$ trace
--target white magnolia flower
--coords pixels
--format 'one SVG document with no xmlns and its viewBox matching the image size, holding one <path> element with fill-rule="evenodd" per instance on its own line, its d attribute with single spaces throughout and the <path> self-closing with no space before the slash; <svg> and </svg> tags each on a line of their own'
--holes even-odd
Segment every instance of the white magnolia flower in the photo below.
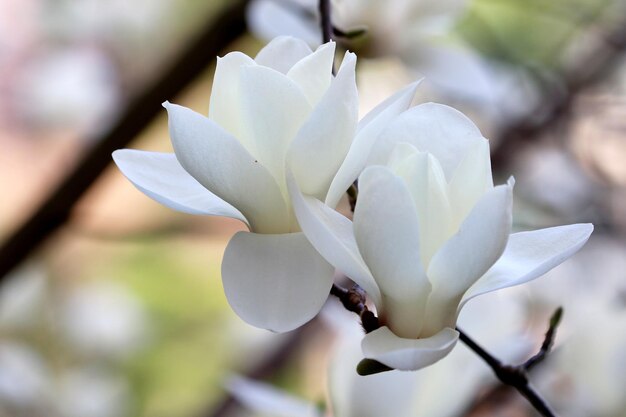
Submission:
<svg viewBox="0 0 626 417">
<path fill-rule="evenodd" d="M 431 103 L 414 107 L 393 120 L 381 134 L 374 149 L 365 147 L 351 151 L 369 159 L 369 165 L 359 177 L 359 196 L 353 223 L 312 196 L 303 196 L 295 181 L 290 181 L 294 209 L 303 230 L 313 245 L 330 263 L 353 279 L 366 290 L 376 307 L 383 327 L 365 336 L 362 346 L 364 356 L 400 370 L 415 370 L 436 362 L 451 351 L 459 337 L 455 327 L 458 315 L 467 301 L 481 294 L 532 280 L 559 264 L 576 252 L 587 240 L 593 228 L 591 224 L 579 224 L 511 234 L 512 182 L 494 188 L 491 173 L 488 142 L 470 120 L 452 108 Z"/>
<path fill-rule="evenodd" d="M 327 298 L 332 282 L 334 268 L 321 257 L 304 236 L 294 215 L 285 180 L 287 164 L 291 167 L 295 181 L 302 190 L 334 207 L 360 171 L 359 162 L 342 166 L 352 142 L 370 143 L 390 119 L 407 108 L 413 96 L 415 85 L 401 91 L 377 107 L 357 125 L 358 101 L 355 79 L 355 55 L 347 52 L 336 77 L 330 75 L 336 44 L 328 43 L 312 52 L 305 42 L 294 38 L 282 37 L 271 42 L 253 59 L 239 52 L 231 52 L 217 62 L 208 117 L 166 102 L 174 154 L 119 149 L 112 156 L 126 177 L 148 196 L 173 209 L 194 214 L 218 215 L 239 219 L 247 225 L 252 233 L 239 232 L 230 241 L 225 252 L 222 267 L 223 284 L 228 301 L 237 314 L 250 324 L 275 331 L 288 331 L 301 325 L 317 314 Z"/>
</svg>

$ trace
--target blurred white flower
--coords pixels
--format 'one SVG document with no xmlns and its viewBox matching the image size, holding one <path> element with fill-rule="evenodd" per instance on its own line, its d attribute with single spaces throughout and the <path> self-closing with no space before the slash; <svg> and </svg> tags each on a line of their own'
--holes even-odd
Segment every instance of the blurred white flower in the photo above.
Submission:
<svg viewBox="0 0 626 417">
<path fill-rule="evenodd" d="M 86 353 L 114 357 L 124 357 L 133 353 L 142 346 L 145 340 L 147 320 L 139 303 L 122 287 L 109 283 L 101 282 L 83 285 L 70 289 L 65 296 L 60 308 L 61 327 L 66 337 L 73 347 Z"/>
<path fill-rule="evenodd" d="M 418 1 L 402 0 L 333 0 L 331 18 L 336 27 L 345 31 L 357 28 L 365 28 L 368 33 L 347 44 L 362 57 L 396 57 L 415 72 L 426 77 L 428 84 L 440 95 L 471 105 L 497 127 L 528 114 L 538 104 L 538 93 L 531 76 L 523 69 L 495 62 L 481 55 L 453 34 L 456 23 L 466 12 L 471 2 L 467 0 L 422 0 Z M 318 6 L 318 0 L 254 0 L 248 5 L 247 20 L 251 32 L 261 39 L 269 40 L 276 36 L 291 35 L 304 39 L 311 45 L 318 45 L 321 41 Z"/>
<path fill-rule="evenodd" d="M 358 174 L 361 166 L 353 161 L 346 166 L 344 159 L 350 159 L 348 151 L 352 142 L 371 143 L 389 120 L 408 107 L 413 96 L 415 85 L 410 86 L 388 99 L 370 113 L 357 126 L 358 102 L 355 78 L 355 54 L 347 53 L 336 76 L 330 75 L 336 44 L 330 43 L 320 46 L 314 53 L 303 41 L 287 37 L 274 39 L 253 59 L 239 52 L 229 53 L 218 61 L 212 91 L 208 118 L 183 107 L 166 103 L 170 121 L 170 132 L 175 154 L 154 153 L 130 150 L 117 150 L 113 156 L 119 168 L 141 191 L 170 208 L 189 213 L 227 216 L 243 221 L 252 232 L 239 232 L 229 241 L 222 264 L 223 284 L 228 301 L 237 314 L 250 324 L 278 332 L 291 330 L 305 323 L 318 313 L 329 293 L 334 269 L 313 248 L 302 233 L 295 217 L 286 184 L 287 166 L 301 189 L 334 207 Z"/>
<path fill-rule="evenodd" d="M 47 277 L 44 269 L 37 265 L 27 265 L 10 274 L 0 291 L 0 327 L 4 330 L 18 328 L 22 328 L 34 325 L 41 314 L 46 301 L 47 281 Z"/>
<path fill-rule="evenodd" d="M 67 372 L 61 377 L 57 386 L 55 399 L 58 409 L 63 417 L 119 417 L 128 415 L 128 409 L 130 404 L 129 389 L 126 380 L 108 371 L 97 368 L 81 368 Z"/>
<path fill-rule="evenodd" d="M 0 346 L 0 414 L 5 415 L 1 410 L 23 413 L 41 411 L 50 399 L 48 396 L 52 387 L 49 373 L 41 357 L 27 346 L 16 343 L 3 342 Z"/>
<path fill-rule="evenodd" d="M 76 129 L 80 132 L 92 133 L 101 129 L 109 122 L 120 97 L 117 73 L 109 58 L 96 48 L 78 48 L 70 50 L 48 51 L 31 60 L 19 77 L 16 85 L 19 111 L 29 124 L 46 127 L 50 126 Z"/>
<path fill-rule="evenodd" d="M 369 45 L 370 51 L 379 54 L 398 53 L 408 48 L 413 49 L 421 47 L 415 45 L 415 41 L 423 42 L 426 38 L 447 33 L 460 15 L 464 12 L 468 2 L 464 0 L 428 0 L 420 1 L 392 0 L 383 2 L 376 0 L 333 0 L 332 5 L 332 19 L 335 26 L 345 31 L 356 28 L 367 28 L 368 38 L 374 45 Z M 248 6 L 247 17 L 249 28 L 254 34 L 263 39 L 271 39 L 277 36 L 286 35 L 298 36 L 313 45 L 318 45 L 321 41 L 318 6 L 318 0 L 255 0 Z"/>
<path fill-rule="evenodd" d="M 289 183 L 295 211 L 302 229 L 313 245 L 329 262 L 365 289 L 374 303 L 383 326 L 365 336 L 362 345 L 364 355 L 395 369 L 416 370 L 438 361 L 451 351 L 459 337 L 455 327 L 458 315 L 467 301 L 479 295 L 535 279 L 562 262 L 582 247 L 593 230 L 591 224 L 579 224 L 511 234 L 512 179 L 507 185 L 493 187 L 488 142 L 470 120 L 449 106 L 425 104 L 411 108 L 392 121 L 380 135 L 373 150 L 363 147 L 358 151 L 369 156 L 369 165 L 359 177 L 359 195 L 353 223 L 312 196 L 303 196 L 295 181 Z"/>
<path fill-rule="evenodd" d="M 564 315 L 550 359 L 540 366 L 536 379 L 538 389 L 561 415 L 576 417 L 601 416 L 622 416 L 626 406 L 626 399 L 623 394 L 623 388 L 626 384 L 626 283 L 624 272 L 626 268 L 626 246 L 621 238 L 595 235 L 576 257 L 547 274 L 546 278 L 532 283 L 526 288 L 533 311 L 546 312 L 559 302 L 564 308 Z"/>
</svg>

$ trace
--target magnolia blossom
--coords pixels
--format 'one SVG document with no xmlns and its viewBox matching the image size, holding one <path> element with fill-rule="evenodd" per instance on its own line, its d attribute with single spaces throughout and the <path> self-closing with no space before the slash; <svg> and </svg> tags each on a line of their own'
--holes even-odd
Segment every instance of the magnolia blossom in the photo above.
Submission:
<svg viewBox="0 0 626 417">
<path fill-rule="evenodd" d="M 432 103 L 414 107 L 396 118 L 383 131 L 373 147 L 363 147 L 353 152 L 368 160 L 368 166 L 359 177 L 359 195 L 353 223 L 312 196 L 304 196 L 294 181 L 290 181 L 294 209 L 303 230 L 313 245 L 328 261 L 363 287 L 375 304 L 382 326 L 364 337 L 362 344 L 363 355 L 396 369 L 415 370 L 437 362 L 452 350 L 459 338 L 455 326 L 459 313 L 467 301 L 481 294 L 532 280 L 564 261 L 583 246 L 593 229 L 591 224 L 578 224 L 511 234 L 513 181 L 494 187 L 491 174 L 488 142 L 472 122 L 459 112 L 449 107 Z"/>
<path fill-rule="evenodd" d="M 148 196 L 173 209 L 194 214 L 219 215 L 242 220 L 252 232 L 239 232 L 229 242 L 222 262 L 222 277 L 225 292 L 232 309 L 250 324 L 275 331 L 290 331 L 314 317 L 327 299 L 335 269 L 319 255 L 304 236 L 294 215 L 286 183 L 287 167 L 299 189 L 334 207 L 360 171 L 363 161 L 345 160 L 351 143 L 371 143 L 389 120 L 408 107 L 413 96 L 415 85 L 401 91 L 377 107 L 357 125 L 358 101 L 355 79 L 355 55 L 347 52 L 335 78 L 331 73 L 335 51 L 335 43 L 323 44 L 314 53 L 304 41 L 282 36 L 272 41 L 253 59 L 239 52 L 232 52 L 218 60 L 211 97 L 208 117 L 181 106 L 165 103 L 169 116 L 169 127 L 174 153 L 159 153 L 119 149 L 112 156 L 126 177 Z"/>
</svg>

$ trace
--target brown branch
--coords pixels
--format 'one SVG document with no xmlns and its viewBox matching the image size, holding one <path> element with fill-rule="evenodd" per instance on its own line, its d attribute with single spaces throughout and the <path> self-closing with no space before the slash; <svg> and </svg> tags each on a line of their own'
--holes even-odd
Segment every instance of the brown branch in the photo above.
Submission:
<svg viewBox="0 0 626 417">
<path fill-rule="evenodd" d="M 11 235 L 0 248 L 0 283 L 6 274 L 19 264 L 50 235 L 67 221 L 75 204 L 111 162 L 111 154 L 114 150 L 124 147 L 140 133 L 162 110 L 161 103 L 175 96 L 194 80 L 229 44 L 240 36 L 246 29 L 244 14 L 246 0 L 235 1 L 218 15 L 211 18 L 204 26 L 206 28 L 162 75 L 131 102 L 124 113 L 113 127 L 100 138 L 68 176 L 49 196 L 26 222 Z"/>
<path fill-rule="evenodd" d="M 529 401 L 530 404 L 542 415 L 546 417 L 555 417 L 556 415 L 541 396 L 540 396 L 529 383 L 527 371 L 524 364 L 516 366 L 508 365 L 504 364 L 485 350 L 466 334 L 462 330 L 457 327 L 459 334 L 459 338 L 473 351 L 490 366 L 492 370 L 499 380 L 504 384 L 514 388 Z"/>
<path fill-rule="evenodd" d="M 490 366 L 497 378 L 504 384 L 514 388 L 529 401 L 534 408 L 545 417 L 555 417 L 556 415 L 541 396 L 535 391 L 528 379 L 528 370 L 546 357 L 554 340 L 556 330 L 562 315 L 562 309 L 558 308 L 552 317 L 548 331 L 539 353 L 521 365 L 512 365 L 504 364 L 488 352 L 472 339 L 467 334 L 457 327 L 459 338 L 465 344 Z M 330 292 L 331 296 L 337 296 L 347 310 L 354 312 L 360 316 L 364 330 L 368 333 L 380 327 L 378 319 L 366 306 L 365 293 L 360 287 L 356 286 L 349 290 L 334 284 Z M 364 359 L 357 365 L 357 372 L 361 375 L 368 375 L 393 370 L 389 367 L 372 359 Z"/>
<path fill-rule="evenodd" d="M 319 6 L 320 20 L 322 35 L 322 43 L 326 43 L 332 40 L 333 31 L 333 27 L 331 17 L 331 5 L 330 0 L 319 0 Z"/>
<path fill-rule="evenodd" d="M 364 290 L 356 284 L 349 290 L 334 284 L 333 285 L 329 294 L 338 298 L 346 310 L 356 313 L 360 317 L 365 333 L 369 333 L 379 328 L 380 326 L 379 320 L 373 312 L 369 310 L 366 304 L 366 294 Z"/>
<path fill-rule="evenodd" d="M 559 307 L 553 314 L 550 319 L 549 326 L 544 338 L 543 342 L 538 353 L 529 359 L 522 365 L 526 371 L 529 371 L 545 359 L 552 348 L 556 335 L 556 331 L 562 317 L 563 311 L 562 307 Z"/>
</svg>

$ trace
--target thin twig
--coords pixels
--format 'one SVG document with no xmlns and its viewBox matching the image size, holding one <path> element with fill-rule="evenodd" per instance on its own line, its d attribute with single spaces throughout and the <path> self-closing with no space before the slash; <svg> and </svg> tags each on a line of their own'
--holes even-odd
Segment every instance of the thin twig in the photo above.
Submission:
<svg viewBox="0 0 626 417">
<path fill-rule="evenodd" d="M 543 342 L 538 353 L 529 359 L 522 365 L 526 371 L 529 371 L 544 360 L 546 358 L 552 347 L 556 336 L 556 330 L 562 318 L 563 310 L 560 306 L 553 314 L 550 319 L 549 326 L 547 331 Z"/>
<path fill-rule="evenodd" d="M 322 33 L 322 43 L 326 43 L 332 40 L 333 31 L 333 27 L 331 17 L 331 7 L 330 0 L 319 0 L 320 21 Z"/>
<path fill-rule="evenodd" d="M 124 147 L 140 133 L 162 110 L 161 103 L 175 96 L 200 75 L 209 64 L 215 60 L 217 55 L 245 31 L 245 6 L 248 0 L 240 0 L 233 3 L 217 16 L 213 16 L 203 27 L 206 28 L 167 70 L 141 94 L 134 99 L 114 126 L 100 138 L 59 186 L 54 189 L 49 196 L 26 222 L 10 236 L 0 248 L 0 283 L 6 274 L 19 264 L 50 235 L 67 221 L 75 204 L 111 162 L 111 154 L 114 150 Z"/>
<path fill-rule="evenodd" d="M 503 364 L 484 349 L 460 329 L 457 327 L 459 334 L 459 338 L 473 351 L 490 366 L 494 373 L 503 384 L 513 387 L 528 400 L 531 405 L 543 416 L 548 417 L 556 417 L 555 412 L 550 408 L 546 402 L 534 389 L 531 385 L 528 379 L 528 375 L 524 365 L 514 366 Z"/>
<path fill-rule="evenodd" d="M 455 329 L 459 332 L 459 339 L 464 343 L 491 367 L 494 373 L 503 384 L 513 387 L 530 402 L 533 407 L 545 417 L 556 417 L 556 415 L 541 396 L 536 392 L 529 382 L 527 370 L 545 358 L 551 347 L 563 310 L 559 308 L 552 317 L 548 331 L 539 353 L 523 364 L 518 366 L 504 364 L 484 349 L 459 328 Z M 357 314 L 361 317 L 363 329 L 368 333 L 380 327 L 379 319 L 366 307 L 366 294 L 360 287 L 356 286 L 349 290 L 334 284 L 329 294 L 337 297 L 346 309 Z M 359 374 L 364 375 L 388 371 L 393 369 L 372 359 L 363 359 L 356 368 Z"/>
<path fill-rule="evenodd" d="M 363 330 L 367 333 L 369 333 L 379 328 L 380 326 L 379 320 L 373 312 L 369 310 L 366 304 L 366 294 L 364 290 L 356 284 L 349 290 L 342 287 L 334 283 L 329 294 L 338 298 L 346 310 L 356 313 L 361 318 Z"/>
</svg>

